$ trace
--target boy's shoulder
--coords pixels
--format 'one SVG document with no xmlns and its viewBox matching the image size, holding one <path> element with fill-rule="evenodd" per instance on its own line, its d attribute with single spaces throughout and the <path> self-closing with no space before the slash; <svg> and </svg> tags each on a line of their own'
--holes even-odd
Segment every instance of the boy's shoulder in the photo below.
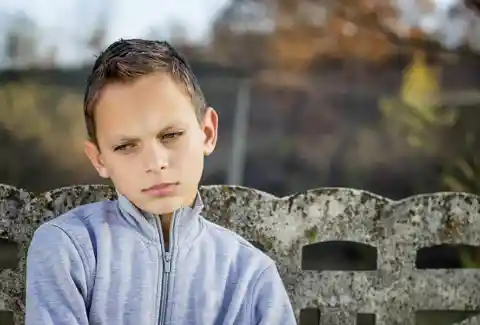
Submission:
<svg viewBox="0 0 480 325">
<path fill-rule="evenodd" d="M 88 240 L 91 234 L 91 229 L 97 226 L 93 224 L 100 224 L 105 223 L 108 216 L 115 212 L 115 207 L 112 201 L 106 200 L 93 203 L 83 204 L 68 211 L 45 222 L 39 226 L 36 231 L 48 231 L 48 229 L 52 230 L 52 228 L 59 229 L 69 237 Z"/>
<path fill-rule="evenodd" d="M 68 228 L 77 226 L 81 224 L 89 223 L 92 216 L 96 216 L 94 218 L 100 221 L 113 212 L 115 208 L 114 201 L 105 200 L 97 202 L 85 204 L 78 206 L 44 223 L 46 225 L 51 225 L 56 226 L 62 228 Z"/>
<path fill-rule="evenodd" d="M 262 250 L 234 231 L 221 226 L 204 218 L 206 227 L 206 235 L 215 242 L 218 247 L 225 251 L 228 251 L 229 256 L 236 256 L 242 259 L 248 259 L 251 263 L 255 260 L 261 261 L 266 264 L 274 264 L 274 261 L 264 252 Z"/>
</svg>

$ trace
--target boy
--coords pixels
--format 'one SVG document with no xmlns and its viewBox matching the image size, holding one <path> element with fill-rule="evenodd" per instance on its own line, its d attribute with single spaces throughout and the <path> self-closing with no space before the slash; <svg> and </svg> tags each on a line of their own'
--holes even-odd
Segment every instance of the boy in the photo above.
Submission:
<svg viewBox="0 0 480 325">
<path fill-rule="evenodd" d="M 214 150 L 217 138 L 218 117 L 215 111 L 206 105 L 203 95 L 187 62 L 166 42 L 132 39 L 118 41 L 109 46 L 97 59 L 88 80 L 84 104 L 85 118 L 89 139 L 85 145 L 85 153 L 101 177 L 111 179 L 119 195 L 117 201 L 105 201 L 81 206 L 40 226 L 34 234 L 27 256 L 26 321 L 27 325 L 252 325 L 296 325 L 295 316 L 274 262 L 239 236 L 206 220 L 201 216 L 202 202 L 197 190 L 203 169 L 203 159 Z"/>
</svg>

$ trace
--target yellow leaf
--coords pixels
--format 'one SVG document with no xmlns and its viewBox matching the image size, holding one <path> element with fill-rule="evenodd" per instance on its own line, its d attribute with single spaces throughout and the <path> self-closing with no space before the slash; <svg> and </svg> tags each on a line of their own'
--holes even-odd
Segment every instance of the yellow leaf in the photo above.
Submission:
<svg viewBox="0 0 480 325">
<path fill-rule="evenodd" d="M 419 110 L 424 110 L 434 106 L 440 94 L 440 89 L 437 75 L 433 69 L 429 67 L 426 61 L 425 54 L 421 52 L 415 52 L 411 63 L 405 72 L 403 78 L 401 90 L 401 98 L 403 102 L 410 106 Z M 429 115 L 429 111 L 423 114 Z"/>
</svg>

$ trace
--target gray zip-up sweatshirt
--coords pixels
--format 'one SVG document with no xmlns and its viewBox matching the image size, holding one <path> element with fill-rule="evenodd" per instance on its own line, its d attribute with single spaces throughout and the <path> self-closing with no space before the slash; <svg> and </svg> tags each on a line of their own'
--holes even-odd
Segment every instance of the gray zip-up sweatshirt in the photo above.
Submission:
<svg viewBox="0 0 480 325">
<path fill-rule="evenodd" d="M 42 225 L 36 230 L 29 248 L 27 260 L 26 309 L 26 325 L 230 325 L 296 325 L 295 316 L 275 264 L 272 260 L 241 237 L 230 231 L 206 220 L 200 215 L 202 204 L 199 196 L 193 208 L 184 208 L 174 212 L 168 249 L 165 249 L 160 223 L 157 217 L 141 212 L 123 196 L 119 194 L 119 199 L 114 201 L 104 201 L 79 207 Z"/>
</svg>

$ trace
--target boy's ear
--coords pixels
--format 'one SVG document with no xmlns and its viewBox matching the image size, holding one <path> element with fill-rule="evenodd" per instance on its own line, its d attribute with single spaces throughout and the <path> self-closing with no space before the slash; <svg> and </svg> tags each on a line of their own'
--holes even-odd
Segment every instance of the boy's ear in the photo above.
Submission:
<svg viewBox="0 0 480 325">
<path fill-rule="evenodd" d="M 217 142 L 218 122 L 218 115 L 214 109 L 208 106 L 204 115 L 202 127 L 204 135 L 204 155 L 207 156 L 211 154 L 214 150 Z"/>
<path fill-rule="evenodd" d="M 88 140 L 84 142 L 84 151 L 87 156 L 94 167 L 97 171 L 100 177 L 105 178 L 109 178 L 108 173 L 106 168 L 105 167 L 101 158 L 101 155 L 97 145 L 91 141 Z"/>
</svg>

